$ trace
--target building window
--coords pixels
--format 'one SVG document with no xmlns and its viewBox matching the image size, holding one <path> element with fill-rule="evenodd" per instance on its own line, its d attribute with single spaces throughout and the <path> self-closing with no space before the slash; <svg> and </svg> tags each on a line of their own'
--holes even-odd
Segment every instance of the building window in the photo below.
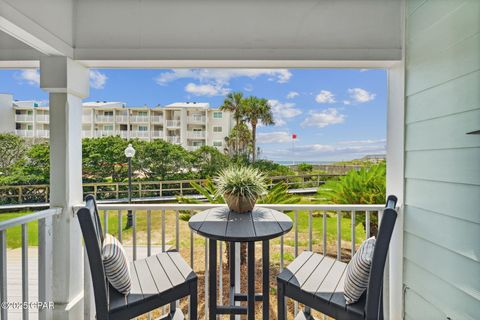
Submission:
<svg viewBox="0 0 480 320">
<path fill-rule="evenodd" d="M 27 130 L 33 130 L 33 126 L 31 125 L 27 125 Z"/>
<path fill-rule="evenodd" d="M 142 111 L 137 113 L 139 114 L 137 115 L 142 116 L 148 116 L 148 112 L 146 111 Z"/>
<path fill-rule="evenodd" d="M 33 111 L 32 110 L 28 110 L 27 113 L 27 115 L 33 115 Z"/>
<path fill-rule="evenodd" d="M 216 119 L 222 119 L 223 117 L 223 112 L 218 111 L 213 113 L 213 118 Z"/>
<path fill-rule="evenodd" d="M 213 141 L 213 146 L 216 147 L 221 147 L 222 145 L 222 141 L 220 140 L 215 140 L 217 141 Z"/>
<path fill-rule="evenodd" d="M 222 126 L 214 126 L 213 128 L 213 132 L 217 132 L 218 133 L 223 131 L 223 130 Z"/>
<path fill-rule="evenodd" d="M 105 111 L 104 114 L 104 116 L 113 116 L 113 111 Z"/>
<path fill-rule="evenodd" d="M 106 125 L 103 127 L 104 131 L 113 131 L 113 125 Z"/>
<path fill-rule="evenodd" d="M 146 126 L 138 126 L 138 130 L 141 131 L 148 131 L 148 127 Z"/>
</svg>

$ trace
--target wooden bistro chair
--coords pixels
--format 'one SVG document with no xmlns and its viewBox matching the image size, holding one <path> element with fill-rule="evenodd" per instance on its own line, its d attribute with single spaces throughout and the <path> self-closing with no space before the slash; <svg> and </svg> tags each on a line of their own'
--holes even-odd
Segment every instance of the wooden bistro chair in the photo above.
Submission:
<svg viewBox="0 0 480 320">
<path fill-rule="evenodd" d="M 376 240 L 367 289 L 356 303 L 347 306 L 343 291 L 347 264 L 329 257 L 307 251 L 301 254 L 285 269 L 277 276 L 278 292 L 278 320 L 286 320 L 286 313 L 285 298 L 288 297 L 297 301 L 332 318 L 343 320 L 378 319 L 383 319 L 383 311 L 382 296 L 384 269 L 388 250 L 397 215 L 395 208 L 397 200 L 395 196 L 389 195 L 383 214 L 379 230 Z M 305 311 L 300 312 L 295 319 L 312 319 L 308 307 Z"/>
<path fill-rule="evenodd" d="M 137 260 L 130 264 L 130 271 L 132 283 L 131 291 L 126 297 L 114 289 L 109 283 L 105 275 L 101 252 L 102 244 L 104 239 L 94 196 L 88 195 L 86 199 L 86 205 L 77 212 L 89 261 L 94 294 L 97 320 L 130 319 L 170 303 L 170 313 L 164 318 L 169 319 L 183 319 L 182 311 L 176 308 L 176 301 L 184 297 L 190 296 L 190 319 L 197 319 L 197 276 L 189 266 L 182 258 L 178 252 L 166 252 L 151 256 L 145 259 Z"/>
</svg>

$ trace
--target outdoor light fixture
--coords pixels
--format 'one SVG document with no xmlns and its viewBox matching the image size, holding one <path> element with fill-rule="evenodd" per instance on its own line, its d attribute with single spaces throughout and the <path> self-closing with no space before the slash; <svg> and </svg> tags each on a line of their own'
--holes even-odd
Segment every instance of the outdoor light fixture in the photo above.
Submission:
<svg viewBox="0 0 480 320">
<path fill-rule="evenodd" d="M 136 151 L 132 146 L 132 144 L 128 144 L 127 148 L 124 151 L 125 156 L 130 159 L 133 157 L 134 157 Z"/>
<path fill-rule="evenodd" d="M 131 204 L 132 192 L 132 188 L 131 181 L 132 175 L 131 160 L 134 156 L 136 151 L 133 147 L 132 144 L 128 144 L 127 148 L 123 151 L 128 160 L 128 203 Z M 132 210 L 128 210 L 127 217 L 127 223 L 126 227 L 128 228 L 132 226 L 133 224 L 133 219 Z"/>
</svg>

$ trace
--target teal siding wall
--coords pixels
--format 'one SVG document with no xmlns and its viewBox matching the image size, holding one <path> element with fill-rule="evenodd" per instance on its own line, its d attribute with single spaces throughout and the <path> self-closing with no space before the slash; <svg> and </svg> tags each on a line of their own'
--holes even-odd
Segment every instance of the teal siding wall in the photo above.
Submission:
<svg viewBox="0 0 480 320">
<path fill-rule="evenodd" d="M 480 135 L 465 135 L 464 133 L 480 129 L 480 0 L 407 0 L 406 18 L 406 89 L 405 166 L 404 285 L 408 287 L 405 294 L 405 319 L 480 319 Z"/>
</svg>

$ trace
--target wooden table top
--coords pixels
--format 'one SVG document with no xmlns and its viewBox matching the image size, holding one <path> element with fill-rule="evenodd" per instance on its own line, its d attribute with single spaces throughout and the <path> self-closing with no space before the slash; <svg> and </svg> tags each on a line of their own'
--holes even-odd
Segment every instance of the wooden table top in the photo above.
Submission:
<svg viewBox="0 0 480 320">
<path fill-rule="evenodd" d="M 189 227 L 197 233 L 210 239 L 234 242 L 247 242 L 267 240 L 280 236 L 290 231 L 293 225 L 292 220 L 286 215 L 276 210 L 259 207 L 255 207 L 251 212 L 245 213 L 236 213 L 231 211 L 226 207 L 218 207 L 203 211 L 191 217 L 189 221 Z"/>
</svg>

